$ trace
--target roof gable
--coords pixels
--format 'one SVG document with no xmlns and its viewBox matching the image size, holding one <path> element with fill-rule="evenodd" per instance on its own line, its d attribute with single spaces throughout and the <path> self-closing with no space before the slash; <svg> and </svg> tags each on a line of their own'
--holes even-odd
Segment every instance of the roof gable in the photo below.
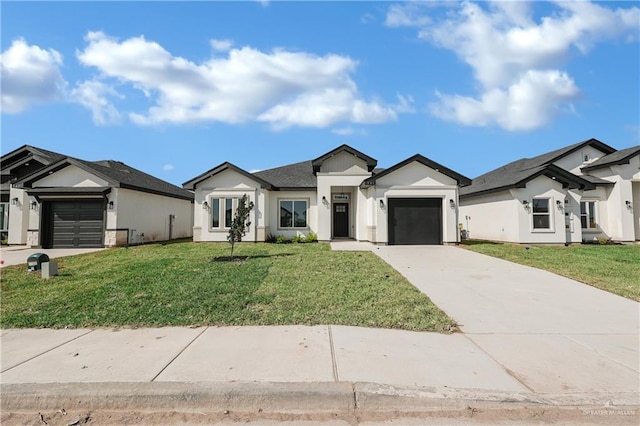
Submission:
<svg viewBox="0 0 640 426">
<path fill-rule="evenodd" d="M 370 172 L 375 168 L 378 161 L 357 150 L 345 144 L 344 144 L 313 160 L 312 161 L 313 172 L 318 173 L 324 161 L 342 152 L 346 152 L 352 155 L 365 161 L 367 166 L 367 170 Z"/>
<path fill-rule="evenodd" d="M 417 162 L 434 170 L 445 175 L 446 176 L 455 180 L 459 186 L 471 185 L 471 180 L 468 178 L 448 168 L 425 157 L 420 154 L 417 154 L 389 168 L 364 180 L 360 186 L 364 188 L 376 185 L 377 180 L 394 172 L 414 162 Z"/>
<path fill-rule="evenodd" d="M 225 162 L 217 166 L 188 181 L 183 184 L 183 188 L 187 189 L 194 190 L 198 184 L 209 178 L 214 176 L 227 170 L 232 170 L 249 178 L 261 184 L 265 189 L 274 189 L 272 184 L 260 177 L 250 173 L 229 162 Z"/>
<path fill-rule="evenodd" d="M 640 145 L 632 147 L 614 152 L 609 154 L 602 157 L 590 164 L 586 166 L 581 169 L 583 171 L 593 170 L 610 166 L 614 165 L 629 164 L 630 159 L 636 156 L 640 155 Z"/>
<path fill-rule="evenodd" d="M 70 157 L 66 157 L 26 177 L 17 182 L 17 186 L 30 188 L 37 181 L 71 165 L 75 166 L 107 182 L 109 186 L 140 191 L 159 195 L 188 200 L 193 200 L 193 194 L 176 186 L 136 169 L 121 162 L 111 160 L 95 162 L 90 162 Z"/>
</svg>

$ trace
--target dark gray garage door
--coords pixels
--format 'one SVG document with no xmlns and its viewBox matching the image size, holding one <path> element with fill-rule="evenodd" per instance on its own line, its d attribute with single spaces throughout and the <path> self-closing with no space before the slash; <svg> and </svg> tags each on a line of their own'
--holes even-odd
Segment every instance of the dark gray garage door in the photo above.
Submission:
<svg viewBox="0 0 640 426">
<path fill-rule="evenodd" d="M 442 244 L 442 198 L 389 198 L 388 203 L 389 212 L 388 219 L 388 234 L 389 239 L 388 244 L 393 245 L 437 245 Z"/>
<path fill-rule="evenodd" d="M 57 248 L 86 247 L 103 247 L 104 223 L 104 202 L 100 200 L 85 200 L 81 201 L 51 201 L 50 210 L 52 216 L 51 227 L 51 246 Z"/>
</svg>

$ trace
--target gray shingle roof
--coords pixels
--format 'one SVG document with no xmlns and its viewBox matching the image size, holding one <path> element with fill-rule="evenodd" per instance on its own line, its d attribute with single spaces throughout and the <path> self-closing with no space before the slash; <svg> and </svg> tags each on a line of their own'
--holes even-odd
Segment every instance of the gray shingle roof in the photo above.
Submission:
<svg viewBox="0 0 640 426">
<path fill-rule="evenodd" d="M 609 166 L 628 163 L 631 158 L 637 155 L 640 155 L 640 145 L 639 145 L 617 151 L 609 154 L 602 157 L 590 164 L 582 168 L 583 171 L 592 170 Z"/>
<path fill-rule="evenodd" d="M 290 189 L 316 189 L 317 185 L 317 178 L 313 170 L 312 160 L 302 162 L 266 170 L 253 173 L 256 176 L 269 182 L 279 189 L 283 190 Z"/>
<path fill-rule="evenodd" d="M 605 153 L 610 155 L 615 149 L 593 138 L 534 157 L 520 159 L 486 173 L 475 178 L 470 186 L 461 188 L 460 197 L 465 197 L 525 186 L 526 182 L 540 175 L 544 174 L 561 178 L 576 185 L 582 185 L 586 184 L 590 187 L 601 182 L 587 180 L 584 176 L 577 176 L 551 164 L 585 146 L 592 146 Z"/>
<path fill-rule="evenodd" d="M 29 188 L 31 184 L 51 172 L 58 171 L 70 165 L 75 165 L 106 180 L 111 186 L 134 190 L 188 200 L 193 200 L 193 193 L 150 175 L 118 161 L 108 160 L 104 161 L 92 162 L 69 157 L 65 157 L 60 160 L 18 181 L 15 185 Z"/>
</svg>

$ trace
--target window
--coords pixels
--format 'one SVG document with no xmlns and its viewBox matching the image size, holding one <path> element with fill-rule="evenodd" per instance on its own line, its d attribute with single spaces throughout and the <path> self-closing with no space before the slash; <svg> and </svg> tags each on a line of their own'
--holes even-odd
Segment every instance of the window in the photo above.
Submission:
<svg viewBox="0 0 640 426">
<path fill-rule="evenodd" d="M 307 200 L 280 200 L 280 228 L 307 228 Z"/>
<path fill-rule="evenodd" d="M 211 201 L 212 224 L 212 228 L 219 228 L 220 226 L 220 199 L 218 198 L 213 198 Z"/>
<path fill-rule="evenodd" d="M 226 198 L 225 201 L 225 228 L 230 228 L 232 223 L 233 215 L 233 203 L 234 199 L 232 198 Z"/>
<path fill-rule="evenodd" d="M 580 203 L 580 213 L 581 225 L 582 229 L 592 230 L 597 229 L 596 216 L 596 201 L 586 201 Z"/>
<path fill-rule="evenodd" d="M 9 207 L 9 203 L 0 203 L 0 231 L 8 231 L 8 223 Z"/>
<path fill-rule="evenodd" d="M 551 229 L 550 204 L 550 198 L 538 198 L 533 200 L 533 229 Z"/>
</svg>

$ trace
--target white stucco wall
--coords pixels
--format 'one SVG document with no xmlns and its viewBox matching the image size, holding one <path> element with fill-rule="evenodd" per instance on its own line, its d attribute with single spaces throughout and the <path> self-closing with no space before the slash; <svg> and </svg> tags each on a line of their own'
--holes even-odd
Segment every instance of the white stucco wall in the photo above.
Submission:
<svg viewBox="0 0 640 426">
<path fill-rule="evenodd" d="M 595 161 L 606 154 L 591 146 L 585 146 L 579 150 L 568 155 L 553 163 L 554 164 L 577 175 L 581 175 L 582 173 L 580 169 Z M 587 161 L 585 161 L 585 156 L 589 157 Z"/>
<path fill-rule="evenodd" d="M 349 238 L 365 239 L 366 231 L 366 222 L 362 222 L 361 219 L 366 217 L 366 205 L 361 204 L 366 198 L 360 192 L 359 185 L 367 178 L 371 176 L 371 173 L 358 169 L 358 173 L 349 172 L 341 173 L 336 172 L 330 173 L 317 173 L 317 199 L 319 203 L 317 213 L 318 238 L 323 241 L 329 241 L 332 237 L 332 195 L 339 193 L 349 194 L 349 209 L 350 221 Z M 327 205 L 322 202 L 323 196 L 327 201 Z M 352 157 L 357 161 L 361 160 Z"/>
<path fill-rule="evenodd" d="M 582 238 L 579 213 L 580 209 L 579 203 L 582 196 L 581 191 L 567 190 L 559 183 L 554 180 L 544 176 L 540 176 L 527 183 L 526 188 L 517 188 L 480 196 L 461 199 L 460 220 L 470 232 L 470 238 L 519 243 L 544 243 L 559 244 L 580 242 Z M 550 229 L 533 229 L 533 198 L 549 198 Z M 523 201 L 529 202 L 529 209 L 524 206 Z M 560 201 L 560 207 L 556 204 Z"/>
<path fill-rule="evenodd" d="M 616 165 L 599 169 L 589 171 L 589 174 L 608 180 L 616 184 L 608 190 L 605 207 L 607 216 L 600 223 L 605 234 L 610 238 L 617 241 L 636 241 L 636 230 L 639 212 L 633 206 L 637 197 L 634 193 L 633 188 L 633 182 L 640 182 L 640 155 L 630 159 L 629 164 Z M 632 208 L 627 207 L 627 201 L 631 202 Z"/>
<path fill-rule="evenodd" d="M 513 197 L 509 190 L 499 192 L 470 198 L 461 199 L 460 204 L 460 221 L 469 234 L 469 238 L 487 240 L 509 242 L 519 242 L 520 233 L 519 222 L 518 218 L 520 214 L 519 209 L 523 209 L 521 203 Z"/>
<path fill-rule="evenodd" d="M 74 165 L 70 165 L 62 169 L 33 183 L 33 188 L 40 187 L 100 187 L 109 186 L 108 182 Z"/>
<path fill-rule="evenodd" d="M 121 188 L 114 188 L 109 195 L 109 200 L 114 202 L 114 210 L 107 210 L 107 216 L 105 246 L 117 245 L 115 241 L 110 241 L 109 231 L 122 230 L 128 230 L 130 243 L 138 243 L 169 240 L 169 215 L 174 215 L 172 238 L 184 238 L 192 236 L 192 211 L 193 205 L 189 200 L 185 200 Z"/>
<path fill-rule="evenodd" d="M 30 214 L 29 209 L 29 205 L 30 199 L 24 190 L 11 187 L 10 189 L 9 206 L 9 219 L 8 244 L 13 245 L 23 245 L 27 244 L 27 232 L 29 228 L 29 218 Z M 18 198 L 18 205 L 13 205 L 12 202 L 13 198 Z"/>
<path fill-rule="evenodd" d="M 375 200 L 373 204 L 369 204 L 374 210 L 373 216 L 376 221 L 375 230 L 376 242 L 382 244 L 388 243 L 388 198 L 442 198 L 442 209 L 443 243 L 452 244 L 458 242 L 458 210 L 459 206 L 457 181 L 418 162 L 413 162 L 377 180 L 375 188 Z M 456 207 L 451 208 L 449 203 L 452 199 Z M 380 200 L 384 201 L 384 207 L 380 208 Z"/>
<path fill-rule="evenodd" d="M 254 208 L 249 215 L 251 224 L 243 240 L 247 241 L 263 241 L 265 236 L 269 232 L 266 213 L 269 207 L 268 195 L 269 191 L 262 188 L 259 182 L 233 170 L 228 169 L 197 184 L 195 192 L 195 199 L 193 213 L 193 235 L 194 241 L 226 242 L 228 230 L 223 227 L 211 229 L 211 209 L 206 210 L 202 207 L 205 201 L 211 206 L 211 198 L 241 198 L 245 193 L 254 204 Z"/>
</svg>

